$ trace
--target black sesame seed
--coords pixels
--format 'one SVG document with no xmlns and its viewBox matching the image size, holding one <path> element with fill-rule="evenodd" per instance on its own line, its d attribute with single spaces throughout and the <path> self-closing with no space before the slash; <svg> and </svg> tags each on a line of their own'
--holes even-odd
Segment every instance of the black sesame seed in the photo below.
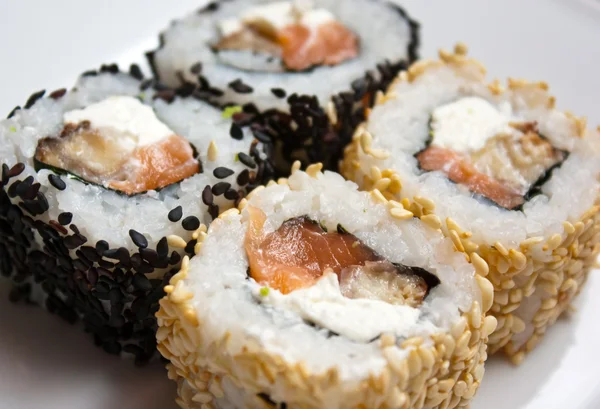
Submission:
<svg viewBox="0 0 600 409">
<path fill-rule="evenodd" d="M 278 98 L 285 98 L 286 96 L 286 92 L 284 89 L 278 88 L 274 88 L 270 91 Z"/>
<path fill-rule="evenodd" d="M 72 220 L 73 216 L 73 214 L 69 212 L 63 212 L 58 215 L 58 221 L 61 225 L 65 226 L 70 224 Z"/>
<path fill-rule="evenodd" d="M 66 235 L 68 234 L 68 230 L 65 228 L 58 222 L 54 220 L 50 220 L 48 223 L 50 226 L 60 233 L 64 235 Z"/>
<path fill-rule="evenodd" d="M 115 265 L 116 264 L 102 259 L 98 261 L 98 265 L 103 268 L 108 269 L 114 268 Z"/>
<path fill-rule="evenodd" d="M 182 226 L 185 230 L 190 231 L 194 231 L 200 227 L 200 220 L 195 216 L 187 216 L 182 222 Z"/>
<path fill-rule="evenodd" d="M 234 172 L 234 171 L 228 168 L 224 167 L 218 167 L 214 169 L 213 174 L 217 179 L 223 179 L 228 177 L 235 173 Z"/>
<path fill-rule="evenodd" d="M 209 215 L 210 214 L 213 220 L 217 218 L 219 214 L 219 206 L 213 203 L 208 206 Z"/>
<path fill-rule="evenodd" d="M 241 127 L 234 122 L 232 122 L 230 129 L 230 136 L 234 139 L 238 140 L 242 140 L 244 135 L 243 136 L 243 131 Z"/>
<path fill-rule="evenodd" d="M 174 265 L 178 264 L 181 260 L 181 258 L 180 254 L 175 251 L 174 250 L 171 254 L 169 261 L 169 264 Z"/>
<path fill-rule="evenodd" d="M 149 274 L 153 272 L 154 271 L 154 267 L 149 264 L 148 262 L 142 261 L 142 264 L 138 267 L 137 271 L 140 273 L 145 274 Z"/>
<path fill-rule="evenodd" d="M 231 185 L 230 183 L 224 182 L 219 182 L 214 185 L 213 184 L 212 191 L 211 189 L 213 195 L 218 196 L 223 195 L 226 191 L 230 189 Z"/>
<path fill-rule="evenodd" d="M 75 233 L 78 234 L 80 234 L 80 229 L 79 231 L 78 227 L 74 224 L 68 227 Z"/>
<path fill-rule="evenodd" d="M 213 202 L 214 199 L 210 184 L 209 186 L 208 184 L 203 190 L 202 195 L 202 200 L 205 205 L 209 206 L 214 203 Z"/>
<path fill-rule="evenodd" d="M 199 84 L 200 89 L 204 90 L 210 88 L 210 86 L 208 81 L 205 76 L 200 75 L 199 74 L 197 79 Z"/>
<path fill-rule="evenodd" d="M 39 191 L 41 186 L 40 183 L 33 183 L 21 197 L 24 199 L 28 200 L 32 200 L 36 198 L 37 194 Z"/>
<path fill-rule="evenodd" d="M 236 179 L 238 185 L 241 186 L 245 186 L 249 181 L 249 170 L 247 169 L 245 169 L 239 173 Z"/>
<path fill-rule="evenodd" d="M 189 241 L 184 249 L 185 252 L 189 254 L 194 254 L 194 250 L 196 243 L 197 245 L 197 240 L 195 239 Z"/>
<path fill-rule="evenodd" d="M 63 242 L 67 249 L 75 249 L 85 243 L 88 240 L 86 238 L 80 235 L 74 234 L 75 235 L 68 236 L 63 239 Z"/>
<path fill-rule="evenodd" d="M 261 142 L 267 144 L 272 142 L 271 138 L 269 135 L 262 131 L 257 129 L 253 129 L 253 134 L 256 139 Z"/>
<path fill-rule="evenodd" d="M 119 253 L 118 255 L 119 249 L 115 248 L 116 249 L 109 249 L 104 251 L 103 254 L 104 257 L 113 260 L 118 260 L 119 258 Z"/>
<path fill-rule="evenodd" d="M 130 229 L 129 232 L 130 237 L 134 243 L 134 244 L 140 248 L 145 248 L 148 246 L 148 242 L 144 235 L 136 231 L 137 230 Z"/>
<path fill-rule="evenodd" d="M 121 263 L 128 265 L 130 264 L 130 255 L 128 249 L 124 247 L 120 247 L 118 250 L 118 258 Z"/>
<path fill-rule="evenodd" d="M 91 285 L 94 286 L 97 284 L 98 280 L 98 273 L 97 269 L 93 268 L 91 268 L 88 272 L 88 280 Z"/>
<path fill-rule="evenodd" d="M 9 178 L 9 173 L 10 169 L 6 163 L 3 163 L 2 166 L 1 176 L 1 180 L 2 184 L 6 184 L 8 181 L 10 177 Z"/>
<path fill-rule="evenodd" d="M 140 249 L 140 254 L 143 260 L 147 261 L 151 266 L 153 266 L 158 263 L 158 258 L 159 258 L 157 253 L 154 249 L 146 248 L 142 248 L 144 249 Z"/>
<path fill-rule="evenodd" d="M 256 162 L 250 156 L 245 153 L 241 152 L 238 153 L 238 158 L 240 162 L 249 167 L 252 169 L 256 168 Z"/>
<path fill-rule="evenodd" d="M 87 271 L 91 266 L 87 264 L 81 258 L 73 261 L 73 264 L 74 268 L 82 272 L 87 272 Z"/>
<path fill-rule="evenodd" d="M 45 92 L 45 90 L 40 90 L 40 91 L 33 93 L 28 99 L 24 107 L 26 109 L 28 109 L 32 107 L 37 101 L 38 100 L 44 96 Z"/>
<path fill-rule="evenodd" d="M 253 114 L 259 114 L 260 111 L 259 110 L 257 106 L 253 103 L 247 103 L 243 105 L 243 111 L 244 113 Z"/>
<path fill-rule="evenodd" d="M 163 259 L 168 257 L 168 252 L 169 248 L 167 239 L 168 238 L 165 237 L 161 238 L 157 244 L 156 250 L 159 257 L 159 258 Z"/>
<path fill-rule="evenodd" d="M 45 196 L 42 192 L 38 192 L 36 196 L 37 200 L 37 205 L 41 211 L 41 212 L 38 213 L 41 214 L 49 210 L 49 204 Z"/>
<path fill-rule="evenodd" d="M 19 106 L 17 106 L 13 108 L 8 115 L 7 118 L 8 119 L 12 118 L 19 109 L 20 111 L 21 107 Z"/>
<path fill-rule="evenodd" d="M 62 89 L 58 89 L 49 94 L 49 97 L 55 100 L 62 98 L 66 93 L 68 91 L 64 88 L 60 88 Z"/>
<path fill-rule="evenodd" d="M 243 83 L 241 79 L 236 79 L 227 85 L 237 93 L 244 94 L 252 93 L 253 92 L 253 88 L 248 85 L 244 83 Z"/>
<path fill-rule="evenodd" d="M 80 75 L 83 77 L 97 76 L 98 74 L 99 73 L 95 70 L 89 70 L 84 72 Z"/>
<path fill-rule="evenodd" d="M 190 72 L 194 74 L 199 75 L 201 72 L 203 67 L 201 62 L 197 62 L 190 67 Z"/>
<path fill-rule="evenodd" d="M 234 189 L 229 189 L 224 193 L 224 197 L 229 200 L 236 200 L 238 197 L 238 192 Z"/>
<path fill-rule="evenodd" d="M 140 273 L 135 273 L 132 279 L 132 283 L 135 288 L 141 291 L 142 291 L 146 292 L 151 290 L 152 286 L 149 279 L 144 275 Z"/>
<path fill-rule="evenodd" d="M 116 63 L 112 63 L 112 64 L 101 65 L 100 70 L 100 72 L 107 72 L 112 74 L 116 74 L 119 73 L 119 68 L 117 64 Z"/>
<path fill-rule="evenodd" d="M 142 263 L 142 258 L 140 254 L 138 253 L 136 253 L 131 256 L 131 263 L 133 268 L 137 270 L 140 266 Z"/>
<path fill-rule="evenodd" d="M 144 76 L 140 68 L 137 64 L 131 64 L 130 66 L 129 73 L 131 76 L 139 81 L 143 80 Z"/>
<path fill-rule="evenodd" d="M 100 240 L 96 243 L 95 248 L 99 255 L 101 255 L 108 250 L 109 250 L 109 243 L 104 240 Z"/>
<path fill-rule="evenodd" d="M 66 189 L 66 184 L 60 177 L 60 176 L 54 174 L 50 174 L 48 177 L 50 184 L 60 191 L 62 191 Z"/>
<path fill-rule="evenodd" d="M 168 213 L 168 217 L 169 221 L 174 222 L 176 222 L 180 220 L 183 214 L 181 206 L 177 206 Z"/>
<path fill-rule="evenodd" d="M 100 257 L 97 252 L 95 248 L 88 246 L 83 246 L 79 249 L 86 258 L 93 262 L 100 260 Z"/>
</svg>

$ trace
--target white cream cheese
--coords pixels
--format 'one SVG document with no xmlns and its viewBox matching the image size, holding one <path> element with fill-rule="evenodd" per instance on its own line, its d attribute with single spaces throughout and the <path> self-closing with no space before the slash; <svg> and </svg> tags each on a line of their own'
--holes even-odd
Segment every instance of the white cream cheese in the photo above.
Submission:
<svg viewBox="0 0 600 409">
<path fill-rule="evenodd" d="M 497 108 L 483 98 L 475 97 L 466 97 L 438 108 L 433 111 L 431 127 L 433 132 L 433 145 L 451 149 L 458 152 L 467 153 L 475 152 L 483 148 L 488 140 L 496 135 L 503 133 L 513 134 L 517 131 L 508 125 L 512 120 L 510 106 L 504 105 Z"/>
<path fill-rule="evenodd" d="M 405 336 L 416 326 L 420 313 L 418 309 L 402 305 L 393 305 L 379 300 L 365 299 L 352 299 L 344 297 L 341 292 L 337 275 L 333 273 L 326 273 L 316 284 L 309 288 L 297 290 L 285 295 L 276 290 L 270 289 L 267 295 L 261 295 L 261 291 L 257 289 L 256 296 L 263 304 L 270 305 L 287 311 L 291 311 L 321 327 L 328 329 L 347 338 L 360 342 L 367 342 L 384 333 L 393 333 L 399 336 Z"/>
<path fill-rule="evenodd" d="M 174 132 L 158 119 L 153 109 L 132 96 L 113 96 L 82 109 L 66 112 L 63 117 L 65 123 L 77 124 L 83 121 L 89 121 L 92 129 L 97 130 L 102 137 L 112 139 L 120 144 L 124 151 L 132 151 L 137 147 L 154 144 L 174 134 Z"/>
<path fill-rule="evenodd" d="M 300 20 L 300 24 L 312 30 L 316 30 L 320 26 L 326 24 L 335 20 L 334 14 L 325 9 L 315 9 L 307 12 L 303 14 Z"/>
<path fill-rule="evenodd" d="M 300 24 L 312 30 L 317 28 L 321 25 L 329 22 L 335 20 L 333 14 L 324 9 L 314 9 L 312 3 L 307 1 L 283 1 L 266 4 L 254 7 L 245 12 L 240 18 L 232 18 L 224 20 L 219 23 L 219 29 L 223 37 L 226 37 L 242 30 L 245 25 L 253 25 L 258 27 L 265 32 L 271 34 L 274 38 L 277 33 L 286 27 L 293 24 Z"/>
</svg>

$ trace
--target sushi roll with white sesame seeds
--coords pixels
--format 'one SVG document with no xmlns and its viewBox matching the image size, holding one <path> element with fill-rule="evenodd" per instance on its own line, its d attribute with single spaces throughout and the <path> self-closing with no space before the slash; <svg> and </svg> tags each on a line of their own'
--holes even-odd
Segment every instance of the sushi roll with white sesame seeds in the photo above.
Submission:
<svg viewBox="0 0 600 409">
<path fill-rule="evenodd" d="M 207 224 L 222 211 L 234 206 L 270 172 L 261 144 L 246 130 L 233 124 L 227 113 L 195 98 L 180 98 L 171 91 L 153 89 L 151 80 L 142 82 L 140 70 L 134 65 L 130 74 L 120 72 L 114 64 L 83 74 L 71 91 L 57 90 L 44 99 L 44 91 L 33 94 L 24 107 L 13 110 L 7 119 L 0 121 L 0 156 L 2 164 L 0 187 L 0 272 L 14 283 L 11 300 L 36 302 L 70 322 L 81 321 L 85 330 L 93 335 L 96 343 L 110 353 L 134 355 L 137 363 L 143 363 L 155 355 L 155 313 L 165 285 L 179 267 L 183 255 L 193 255 L 198 241 L 205 233 Z"/>
<path fill-rule="evenodd" d="M 263 113 L 260 119 L 266 129 L 260 129 L 261 137 L 276 140 L 280 154 L 279 169 L 286 173 L 294 159 L 310 162 L 324 161 L 325 168 L 335 170 L 343 148 L 349 141 L 354 127 L 363 120 L 365 108 L 371 105 L 377 92 L 384 89 L 399 71 L 416 59 L 419 42 L 417 23 L 399 6 L 385 0 L 232 0 L 214 2 L 174 23 L 161 34 L 159 48 L 146 54 L 156 76 L 163 83 L 174 88 L 181 87 L 201 94 L 219 103 L 241 106 L 247 114 L 256 115 L 257 109 Z"/>
<path fill-rule="evenodd" d="M 227 211 L 211 224 L 197 256 L 190 261 L 184 258 L 181 271 L 172 278 L 158 313 L 158 350 L 170 361 L 169 376 L 178 382 L 178 402 L 182 408 L 313 408 L 317 409 L 374 408 L 453 408 L 468 405 L 483 377 L 487 338 L 497 325 L 494 317 L 484 317 L 492 302 L 492 287 L 488 280 L 476 274 L 474 266 L 468 263 L 464 253 L 456 252 L 450 240 L 417 218 L 405 218 L 402 210 L 378 195 L 357 191 L 356 185 L 331 172 L 320 173 L 316 164 L 303 171 L 295 170 L 289 179 L 253 192 L 238 208 Z"/>
<path fill-rule="evenodd" d="M 398 78 L 375 106 L 366 122 L 358 128 L 353 143 L 347 148 L 342 173 L 366 189 L 378 189 L 386 198 L 400 203 L 407 213 L 425 217 L 454 241 L 456 248 L 466 251 L 474 262 L 486 261 L 489 265 L 489 279 L 494 284 L 495 300 L 491 312 L 498 320 L 498 329 L 490 338 L 491 352 L 502 350 L 517 363 L 537 344 L 546 331 L 569 306 L 582 287 L 598 253 L 600 219 L 598 203 L 600 163 L 598 133 L 587 130 L 585 120 L 557 110 L 546 84 L 509 79 L 506 90 L 497 80 L 487 84 L 483 65 L 466 57 L 466 47 L 458 44 L 454 53 L 440 52 L 440 61 L 420 61 Z"/>
</svg>

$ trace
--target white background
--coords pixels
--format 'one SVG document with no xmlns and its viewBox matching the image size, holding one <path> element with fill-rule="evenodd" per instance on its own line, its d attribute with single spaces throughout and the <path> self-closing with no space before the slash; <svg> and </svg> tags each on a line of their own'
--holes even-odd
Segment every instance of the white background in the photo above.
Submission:
<svg viewBox="0 0 600 409">
<path fill-rule="evenodd" d="M 422 56 L 433 57 L 439 47 L 450 49 L 457 40 L 468 43 L 471 54 L 486 64 L 491 78 L 516 77 L 547 81 L 558 100 L 558 106 L 588 117 L 592 126 L 600 124 L 600 4 L 597 0 L 438 0 L 404 0 L 406 9 L 422 23 Z M 197 7 L 201 1 L 131 0 L 51 0 L 1 0 L 0 5 L 0 118 L 17 105 L 22 105 L 33 91 L 71 86 L 77 74 L 106 62 L 128 63 L 142 60 L 142 52 L 157 45 L 156 34 L 173 19 Z M 0 283 L 0 409 L 173 409 L 174 387 L 166 378 L 161 364 L 138 370 L 132 363 L 107 356 L 95 348 L 85 334 L 34 307 L 16 307 L 6 302 L 7 288 Z M 600 310 L 600 280 L 596 271 L 577 303 L 579 311 L 572 319 L 560 320 L 546 339 L 521 367 L 515 368 L 495 357 L 487 367 L 484 382 L 472 409 L 600 409 L 600 386 L 598 346 L 600 342 L 600 328 L 597 315 Z"/>
</svg>

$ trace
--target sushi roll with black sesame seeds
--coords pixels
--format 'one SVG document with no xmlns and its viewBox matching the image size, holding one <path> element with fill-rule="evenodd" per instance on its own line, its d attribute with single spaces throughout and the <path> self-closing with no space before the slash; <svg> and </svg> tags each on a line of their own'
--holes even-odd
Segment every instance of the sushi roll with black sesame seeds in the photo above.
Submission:
<svg viewBox="0 0 600 409">
<path fill-rule="evenodd" d="M 178 402 L 182 408 L 304 408 L 327 409 L 364 408 L 451 408 L 467 406 L 480 384 L 484 371 L 487 338 L 497 325 L 494 317 L 484 317 L 492 302 L 492 286 L 461 253 L 454 249 L 451 241 L 419 219 L 400 220 L 396 215 L 398 208 L 376 194 L 357 191 L 356 185 L 331 172 L 319 173 L 319 165 L 311 165 L 305 173 L 296 169 L 288 179 L 255 191 L 239 205 L 242 210 L 230 209 L 212 223 L 196 258 L 183 260 L 181 271 L 172 278 L 158 313 L 158 350 L 170 361 L 169 376 L 178 382 Z"/>
<path fill-rule="evenodd" d="M 326 169 L 336 170 L 344 144 L 348 143 L 354 127 L 364 119 L 364 110 L 372 104 L 378 91 L 383 90 L 400 70 L 416 59 L 419 40 L 417 23 L 399 6 L 385 0 L 233 0 L 215 2 L 172 24 L 160 37 L 160 47 L 147 55 L 156 77 L 170 87 L 187 89 L 219 103 L 243 107 L 246 114 L 251 115 L 261 112 L 256 136 L 275 141 L 278 158 L 278 169 L 284 174 L 296 158 L 306 162 L 323 162 Z"/>
<path fill-rule="evenodd" d="M 469 253 L 474 262 L 486 261 L 489 265 L 489 279 L 494 284 L 495 300 L 491 312 L 498 320 L 498 329 L 490 338 L 491 352 L 502 350 L 517 363 L 538 343 L 546 331 L 569 306 L 582 287 L 598 253 L 600 221 L 598 202 L 600 165 L 599 134 L 586 129 L 585 120 L 555 109 L 555 98 L 549 95 L 547 84 L 510 79 L 506 89 L 497 81 L 486 83 L 483 65 L 466 57 L 466 47 L 458 44 L 454 53 L 440 52 L 440 61 L 419 61 L 396 80 L 372 111 L 367 122 L 358 128 L 354 141 L 347 149 L 342 169 L 343 174 L 366 189 L 377 189 L 388 199 L 402 204 L 406 217 L 422 216 L 453 239 L 456 247 Z"/>
<path fill-rule="evenodd" d="M 83 74 L 71 91 L 57 90 L 44 99 L 44 91 L 33 94 L 22 109 L 14 109 L 6 120 L 0 121 L 0 156 L 2 164 L 0 187 L 0 269 L 15 285 L 10 299 L 37 302 L 70 322 L 82 321 L 85 330 L 93 335 L 96 343 L 112 354 L 133 354 L 139 364 L 154 356 L 156 323 L 154 317 L 164 286 L 177 270 L 184 255 L 193 255 L 211 220 L 221 212 L 238 204 L 248 191 L 268 177 L 271 168 L 262 144 L 228 118 L 230 114 L 194 98 L 179 98 L 172 91 L 152 88 L 152 82 L 141 81 L 140 69 L 133 65 L 130 74 L 120 72 L 117 66 L 111 65 Z"/>
</svg>

